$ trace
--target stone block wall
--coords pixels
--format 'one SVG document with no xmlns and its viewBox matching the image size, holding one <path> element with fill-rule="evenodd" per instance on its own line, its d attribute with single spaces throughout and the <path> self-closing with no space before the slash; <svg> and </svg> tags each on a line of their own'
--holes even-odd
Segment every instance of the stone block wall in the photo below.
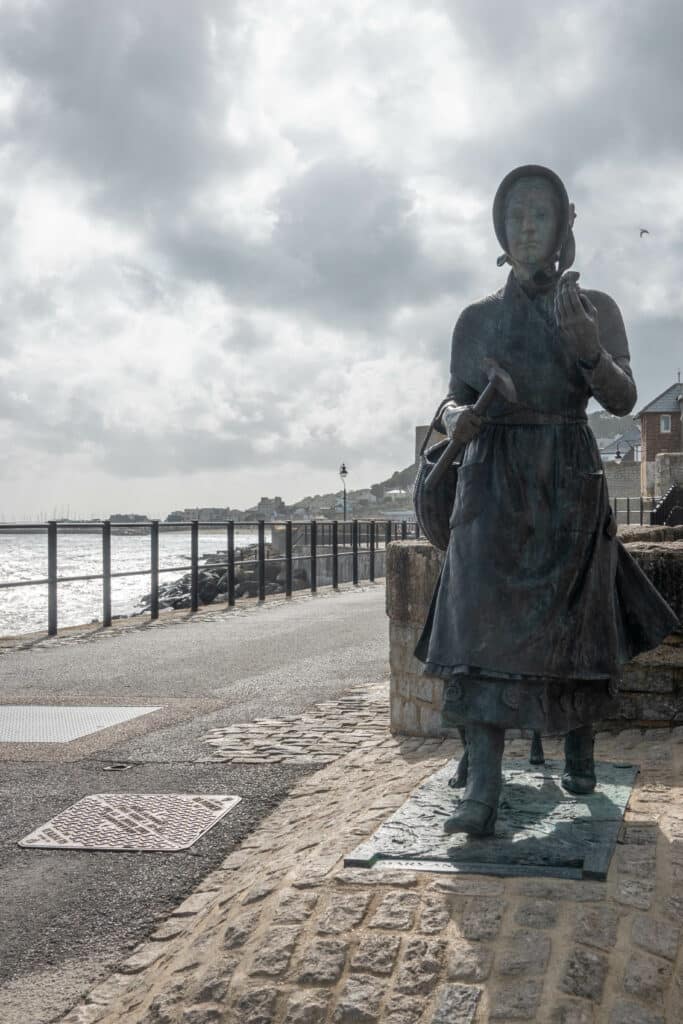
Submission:
<svg viewBox="0 0 683 1024">
<path fill-rule="evenodd" d="M 663 497 L 674 484 L 683 485 L 683 451 L 658 454 L 655 460 L 655 492 L 657 496 Z"/>
<path fill-rule="evenodd" d="M 609 494 L 611 499 L 624 497 L 639 498 L 641 491 L 641 467 L 640 462 L 631 461 L 618 464 L 611 462 L 604 462 L 603 466 Z"/>
<path fill-rule="evenodd" d="M 392 542 L 387 549 L 386 582 L 387 613 L 389 617 L 391 686 L 391 727 L 393 732 L 416 736 L 435 737 L 445 735 L 440 720 L 443 691 L 443 680 L 422 674 L 422 665 L 413 654 L 429 609 L 431 599 L 444 555 L 425 540 Z M 619 720 L 600 724 L 602 728 L 651 727 L 683 724 L 683 636 L 676 634 L 653 651 L 640 656 L 625 666 Z M 655 543 L 640 540 L 627 546 L 643 569 L 680 617 L 683 617 L 683 540 Z"/>
</svg>

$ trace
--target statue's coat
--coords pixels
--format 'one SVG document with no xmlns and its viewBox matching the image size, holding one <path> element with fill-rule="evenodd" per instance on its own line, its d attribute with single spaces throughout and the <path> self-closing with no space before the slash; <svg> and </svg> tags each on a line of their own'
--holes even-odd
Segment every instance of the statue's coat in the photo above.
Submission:
<svg viewBox="0 0 683 1024">
<path fill-rule="evenodd" d="M 610 297 L 594 290 L 585 292 L 597 310 L 602 355 L 594 370 L 577 362 L 555 324 L 552 289 L 529 296 L 511 273 L 505 289 L 465 309 L 454 329 L 448 402 L 472 404 L 486 385 L 484 358 L 491 357 L 510 373 L 518 392 L 515 406 L 497 397 L 481 430 L 465 449 L 459 471 L 449 548 L 427 623 L 416 651 L 428 672 L 448 678 L 460 675 L 538 677 L 559 681 L 592 681 L 613 693 L 622 663 L 640 651 L 656 646 L 678 623 L 674 615 L 616 539 L 600 456 L 586 417 L 587 404 L 592 395 L 608 412 L 626 416 L 636 402 L 627 340 L 619 309 Z"/>
</svg>

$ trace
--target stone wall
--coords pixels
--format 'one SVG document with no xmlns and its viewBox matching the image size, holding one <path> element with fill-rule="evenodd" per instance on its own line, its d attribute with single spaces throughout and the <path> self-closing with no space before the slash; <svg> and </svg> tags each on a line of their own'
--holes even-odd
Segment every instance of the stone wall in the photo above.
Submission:
<svg viewBox="0 0 683 1024">
<path fill-rule="evenodd" d="M 425 540 L 392 542 L 387 551 L 386 587 L 387 613 L 389 617 L 391 685 L 391 727 L 394 732 L 417 736 L 435 737 L 445 735 L 439 719 L 444 684 L 440 679 L 422 674 L 422 666 L 413 653 L 427 614 L 444 555 Z M 619 721 L 603 723 L 603 727 L 618 728 L 629 726 L 666 726 L 683 723 L 683 636 L 675 635 L 655 650 L 640 656 L 625 666 Z M 628 549 L 679 616 L 683 618 L 683 540 L 648 541 L 640 539 L 628 544 Z M 644 527 L 635 534 L 639 538 L 647 533 Z"/>
<path fill-rule="evenodd" d="M 655 495 L 662 498 L 674 484 L 683 485 L 683 452 L 673 452 L 675 453 L 657 454 L 655 461 Z"/>
<path fill-rule="evenodd" d="M 604 462 L 603 467 L 610 497 L 611 499 L 624 497 L 639 498 L 641 491 L 641 467 L 640 462 L 631 461 L 618 464 L 611 462 Z"/>
</svg>

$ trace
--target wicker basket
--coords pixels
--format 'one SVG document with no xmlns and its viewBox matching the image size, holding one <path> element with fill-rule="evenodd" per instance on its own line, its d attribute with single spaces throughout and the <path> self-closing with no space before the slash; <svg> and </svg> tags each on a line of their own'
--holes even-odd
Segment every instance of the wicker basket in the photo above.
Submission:
<svg viewBox="0 0 683 1024">
<path fill-rule="evenodd" d="M 433 545 L 442 550 L 447 550 L 450 534 L 449 523 L 454 502 L 457 480 L 457 466 L 453 464 L 434 488 L 427 488 L 426 484 L 431 472 L 449 443 L 448 438 L 428 447 L 428 442 L 436 426 L 433 420 L 426 435 L 419 454 L 419 466 L 414 486 L 413 499 L 417 521 L 422 532 Z"/>
</svg>

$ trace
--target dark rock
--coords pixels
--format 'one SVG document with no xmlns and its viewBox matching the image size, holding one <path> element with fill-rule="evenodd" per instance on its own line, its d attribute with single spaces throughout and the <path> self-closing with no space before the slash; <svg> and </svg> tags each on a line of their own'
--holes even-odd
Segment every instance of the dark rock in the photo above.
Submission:
<svg viewBox="0 0 683 1024">
<path fill-rule="evenodd" d="M 296 977 L 299 983 L 316 985 L 331 984 L 337 981 L 343 970 L 348 949 L 348 942 L 337 939 L 313 940 L 309 946 L 305 948 L 300 958 Z"/>
<path fill-rule="evenodd" d="M 533 1019 L 539 1004 L 542 990 L 542 981 L 534 979 L 518 979 L 514 982 L 509 982 L 501 986 L 491 996 L 490 1020 L 518 1020 L 528 1021 Z"/>
<path fill-rule="evenodd" d="M 482 991 L 479 987 L 460 984 L 447 984 L 440 986 L 437 992 L 435 1011 L 430 1024 L 471 1024 L 475 1016 Z"/>
<path fill-rule="evenodd" d="M 630 959 L 626 971 L 624 982 L 624 989 L 630 994 L 646 999 L 661 1003 L 663 999 L 663 994 L 671 980 L 672 972 L 672 967 L 670 963 L 655 957 L 635 952 Z"/>
<path fill-rule="evenodd" d="M 599 948 L 609 952 L 614 948 L 617 940 L 617 933 L 619 922 L 619 915 L 616 910 L 606 907 L 583 907 L 579 912 L 575 938 L 578 942 Z"/>
<path fill-rule="evenodd" d="M 572 953 L 568 961 L 561 983 L 561 989 L 569 994 L 600 1002 L 608 969 L 608 960 L 605 955 L 592 950 L 576 947 Z"/>
</svg>

